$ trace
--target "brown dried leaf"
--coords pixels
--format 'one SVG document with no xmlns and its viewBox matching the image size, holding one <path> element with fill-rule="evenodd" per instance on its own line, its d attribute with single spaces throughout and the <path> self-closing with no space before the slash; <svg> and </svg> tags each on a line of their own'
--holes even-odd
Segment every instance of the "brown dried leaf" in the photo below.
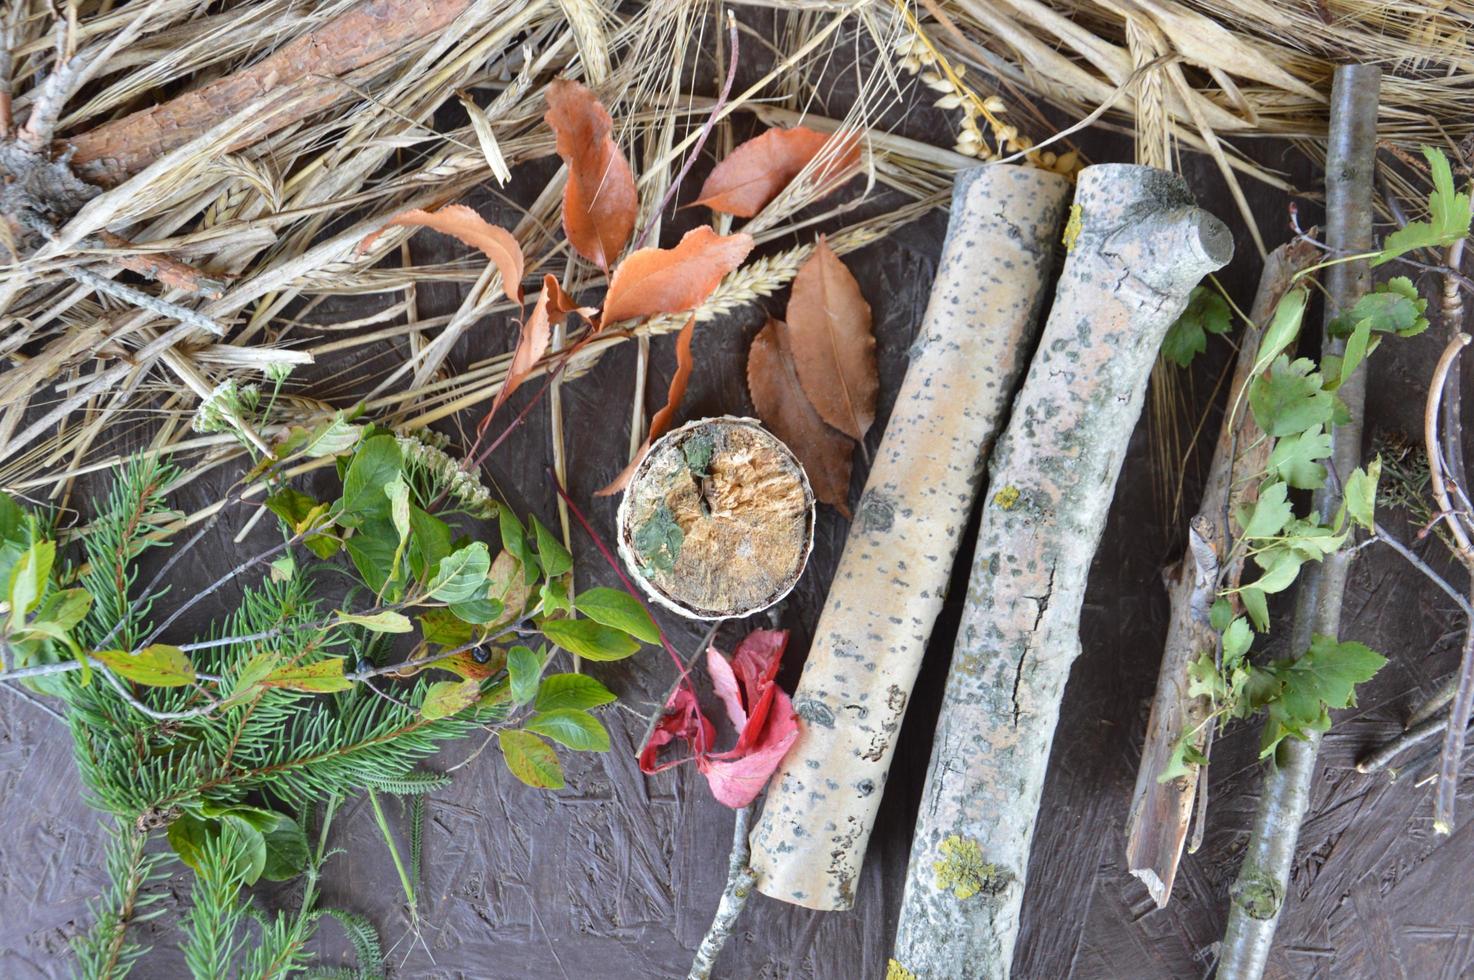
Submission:
<svg viewBox="0 0 1474 980">
<path fill-rule="evenodd" d="M 587 319 L 597 312 L 594 308 L 579 307 L 570 295 L 563 290 L 555 277 L 549 274 L 544 276 L 544 283 L 532 310 L 523 324 L 518 344 L 505 381 L 482 425 L 488 421 L 536 367 L 546 353 L 551 339 L 551 317 L 561 317 L 574 311 Z"/>
<path fill-rule="evenodd" d="M 802 126 L 789 129 L 771 129 L 735 148 L 709 175 L 693 205 L 705 205 L 713 210 L 741 217 L 752 217 L 770 202 L 822 151 L 831 136 Z M 832 183 L 825 193 L 835 189 L 860 161 L 859 142 L 854 135 L 836 136 L 837 144 L 816 175 L 817 183 Z"/>
<path fill-rule="evenodd" d="M 787 314 L 787 337 L 802 387 L 823 421 L 859 442 L 874 421 L 879 382 L 870 308 L 852 274 L 820 235 L 814 255 L 807 260 L 794 279 Z"/>
<path fill-rule="evenodd" d="M 747 365 L 747 377 L 750 394 L 759 416 L 769 429 L 795 453 L 808 476 L 815 494 L 820 501 L 832 505 L 849 519 L 848 498 L 854 442 L 824 423 L 804 393 L 796 372 L 789 344 L 787 324 L 770 318 L 751 344 Z"/>
<path fill-rule="evenodd" d="M 627 319 L 692 310 L 707 298 L 725 276 L 740 265 L 754 245 L 752 236 L 742 233 L 722 237 L 708 227 L 703 226 L 686 233 L 678 244 L 671 249 L 649 248 L 639 249 L 627 257 L 614 272 L 605 301 L 602 322 L 606 324 Z"/>
<path fill-rule="evenodd" d="M 632 460 L 612 483 L 596 492 L 595 496 L 609 496 L 624 489 L 638 464 L 649 450 L 652 443 L 671 427 L 693 370 L 692 342 L 696 320 L 693 315 L 679 333 L 676 346 L 677 366 L 669 386 L 667 402 L 651 419 L 647 436 Z"/>
<path fill-rule="evenodd" d="M 544 119 L 556 134 L 556 151 L 570 170 L 563 201 L 563 227 L 574 250 L 606 271 L 628 242 L 633 230 L 638 208 L 638 197 L 631 168 L 612 138 L 612 120 L 607 110 L 583 84 L 565 79 L 556 79 L 547 87 L 548 110 Z"/>
<path fill-rule="evenodd" d="M 454 237 L 466 244 L 479 249 L 494 263 L 502 276 L 504 293 L 514 302 L 522 305 L 524 298 L 522 284 L 525 262 L 520 246 L 511 232 L 487 222 L 471 208 L 463 205 L 449 205 L 432 213 L 419 209 L 408 210 L 390 219 L 383 228 L 367 236 L 356 248 L 359 253 L 366 252 L 388 227 L 425 227 Z"/>
</svg>

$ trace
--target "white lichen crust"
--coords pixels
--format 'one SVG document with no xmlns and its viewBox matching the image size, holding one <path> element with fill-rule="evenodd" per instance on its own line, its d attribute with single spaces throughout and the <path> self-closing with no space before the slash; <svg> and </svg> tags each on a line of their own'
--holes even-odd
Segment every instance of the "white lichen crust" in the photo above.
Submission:
<svg viewBox="0 0 1474 980">
<path fill-rule="evenodd" d="M 978 489 L 982 468 L 1034 344 L 1041 301 L 1063 220 L 1070 182 L 1058 175 L 1020 167 L 984 166 L 958 174 L 948 233 L 928 306 L 900 393 L 877 453 L 793 700 L 803 729 L 770 788 L 762 820 L 755 834 L 752 861 L 760 892 L 777 899 L 817 909 L 850 908 L 902 719 Z"/>
<path fill-rule="evenodd" d="M 916 825 L 894 959 L 921 980 L 1007 977 L 1010 971 L 1032 835 L 1064 684 L 1080 648 L 1079 614 L 1087 577 L 1160 343 L 1200 278 L 1229 261 L 1233 242 L 1224 224 L 1195 207 L 1182 178 L 1145 166 L 1105 165 L 1086 168 L 1080 175 L 1075 201 L 1081 229 L 1067 258 L 1041 342 L 993 459 L 971 576 Z M 969 889 L 964 898 L 938 870 L 947 861 L 946 845 L 965 849 L 990 870 L 986 888 Z"/>
</svg>

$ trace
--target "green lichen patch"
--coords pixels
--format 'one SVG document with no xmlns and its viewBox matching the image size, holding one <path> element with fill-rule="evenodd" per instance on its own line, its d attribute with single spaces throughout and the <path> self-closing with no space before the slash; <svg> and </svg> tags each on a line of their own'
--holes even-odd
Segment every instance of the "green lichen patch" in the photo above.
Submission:
<svg viewBox="0 0 1474 980">
<path fill-rule="evenodd" d="M 949 888 L 957 899 L 966 900 L 980 893 L 995 894 L 1003 889 L 1010 877 L 1008 873 L 985 861 L 982 848 L 978 842 L 954 834 L 943 840 L 939 848 L 942 858 L 933 865 L 936 876 L 936 886 L 945 890 Z"/>
<path fill-rule="evenodd" d="M 1232 900 L 1252 918 L 1267 922 L 1277 914 L 1283 902 L 1284 894 L 1280 883 L 1271 875 L 1259 869 L 1246 869 L 1239 879 L 1234 884 L 1231 891 Z"/>
</svg>

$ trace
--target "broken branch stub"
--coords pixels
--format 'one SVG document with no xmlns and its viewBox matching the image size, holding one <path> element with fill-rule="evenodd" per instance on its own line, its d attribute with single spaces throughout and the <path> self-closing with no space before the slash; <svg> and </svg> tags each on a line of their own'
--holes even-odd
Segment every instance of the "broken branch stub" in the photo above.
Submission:
<svg viewBox="0 0 1474 980">
<path fill-rule="evenodd" d="M 1080 231 L 1066 260 L 1040 345 L 994 456 L 971 575 L 915 831 L 895 949 L 896 962 L 921 980 L 1006 977 L 1010 970 L 1034 825 L 1065 682 L 1080 648 L 1079 615 L 1087 577 L 1160 343 L 1200 278 L 1229 261 L 1232 239 L 1222 222 L 1194 206 L 1183 179 L 1152 167 L 1102 164 L 1081 171 L 1075 201 Z"/>
<path fill-rule="evenodd" d="M 817 909 L 850 908 L 906 705 L 977 493 L 983 465 L 1029 357 L 1070 186 L 1066 178 L 1034 169 L 987 165 L 958 174 L 949 228 L 921 331 L 846 543 L 793 703 L 806 724 L 769 791 L 762 820 L 755 834 L 752 861 L 760 892 L 777 899 Z"/>
</svg>

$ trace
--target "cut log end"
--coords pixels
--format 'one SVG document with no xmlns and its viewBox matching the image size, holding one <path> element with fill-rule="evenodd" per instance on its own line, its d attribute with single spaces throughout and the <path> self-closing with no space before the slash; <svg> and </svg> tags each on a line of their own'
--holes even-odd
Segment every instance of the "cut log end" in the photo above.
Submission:
<svg viewBox="0 0 1474 980">
<path fill-rule="evenodd" d="M 690 423 L 666 435 L 652 447 L 633 474 L 619 509 L 619 546 L 622 557 L 648 594 L 662 605 L 690 618 L 711 619 L 748 615 L 781 600 L 799 580 L 812 547 L 815 499 L 801 466 L 785 445 L 750 419 L 718 418 Z"/>
</svg>

